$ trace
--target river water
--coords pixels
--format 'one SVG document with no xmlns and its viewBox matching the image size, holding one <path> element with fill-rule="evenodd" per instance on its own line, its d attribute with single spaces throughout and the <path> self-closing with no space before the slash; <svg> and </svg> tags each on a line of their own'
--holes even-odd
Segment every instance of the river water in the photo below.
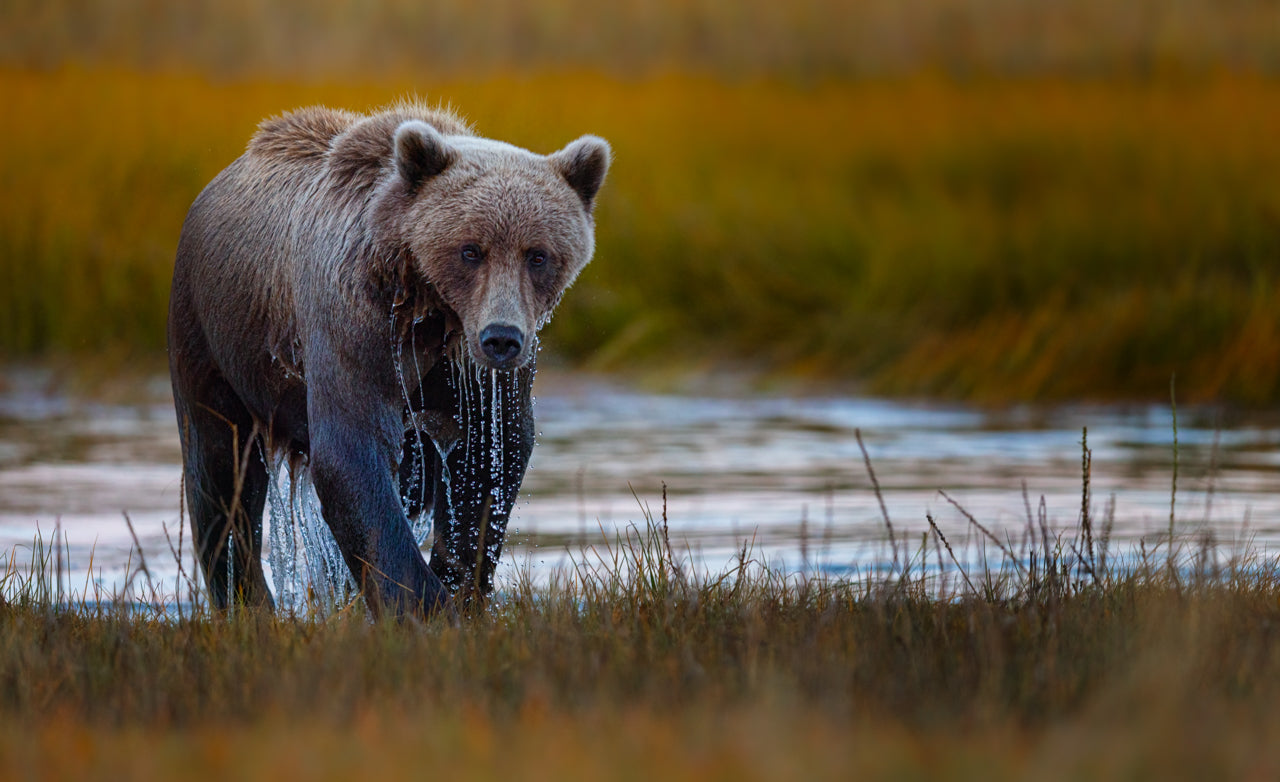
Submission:
<svg viewBox="0 0 1280 782">
<path fill-rule="evenodd" d="M 558 568 L 609 559 L 609 542 L 665 515 L 673 548 L 694 567 L 715 573 L 728 567 L 747 542 L 752 559 L 792 571 L 853 575 L 888 570 L 894 558 L 884 517 L 887 511 L 902 561 L 919 553 L 930 515 L 968 568 L 1001 556 L 964 516 L 970 514 L 1013 549 L 1018 549 L 1042 503 L 1050 529 L 1069 535 L 1078 526 L 1082 505 L 1082 428 L 1089 428 L 1091 514 L 1100 533 L 1110 519 L 1112 549 L 1120 554 L 1159 549 L 1168 534 L 1173 497 L 1175 533 L 1181 541 L 1214 540 L 1225 555 L 1245 549 L 1265 556 L 1280 547 L 1280 418 L 1205 408 L 1179 409 L 1177 494 L 1173 493 L 1173 414 L 1169 406 L 1023 406 L 999 410 L 832 395 L 677 395 L 650 393 L 594 377 L 542 374 L 537 387 L 538 440 L 499 572 L 499 585 L 522 570 L 541 582 Z M 46 372 L 7 370 L 0 392 L 0 550 L 20 568 L 29 563 L 34 537 L 62 540 L 64 579 L 73 591 L 118 589 L 138 563 L 135 534 L 154 584 L 173 593 L 179 584 L 178 547 L 190 572 L 190 539 L 179 523 L 180 454 L 166 378 L 140 383 L 124 403 L 59 392 Z M 860 431 L 885 503 L 881 510 L 856 435 Z M 938 550 L 931 541 L 924 561 L 935 567 Z"/>
</svg>

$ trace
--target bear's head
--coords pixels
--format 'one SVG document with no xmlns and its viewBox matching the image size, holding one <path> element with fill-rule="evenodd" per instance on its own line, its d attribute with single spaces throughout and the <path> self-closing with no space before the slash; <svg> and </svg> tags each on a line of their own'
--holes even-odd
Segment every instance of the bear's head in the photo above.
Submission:
<svg viewBox="0 0 1280 782">
<path fill-rule="evenodd" d="M 458 317 L 466 350 L 478 364 L 499 370 L 524 366 L 534 354 L 536 332 L 549 317 L 563 293 L 593 256 L 594 246 L 592 209 L 610 162 L 610 148 L 603 139 L 585 135 L 554 154 L 541 156 L 505 143 L 471 136 L 445 135 L 424 121 L 406 120 L 394 132 L 393 155 L 399 239 L 409 249 L 415 273 L 434 287 L 439 298 Z"/>
</svg>

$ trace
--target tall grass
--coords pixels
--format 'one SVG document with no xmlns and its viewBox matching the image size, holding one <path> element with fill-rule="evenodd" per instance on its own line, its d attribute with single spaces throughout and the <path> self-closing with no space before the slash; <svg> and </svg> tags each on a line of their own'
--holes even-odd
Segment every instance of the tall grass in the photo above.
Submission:
<svg viewBox="0 0 1280 782">
<path fill-rule="evenodd" d="M 413 0 L 276 0 L 193 0 L 179 4 L 144 0 L 12 0 L 0 7 L 0 64 L 47 67 L 67 62 L 145 68 L 194 67 L 223 77 L 330 77 L 357 74 L 474 74 L 516 69 L 585 68 L 628 76 L 666 70 L 695 71 L 733 78 L 768 75 L 797 80 L 910 73 L 925 67 L 962 75 L 1060 73 L 1146 77 L 1155 73 L 1231 69 L 1276 73 L 1280 60 L 1274 5 L 1268 0 L 1163 0 L 1024 2 L 1013 0 L 793 0 L 784 4 L 762 0 L 624 0 L 603 4 L 582 0 L 439 0 L 427 4 Z"/>
<path fill-rule="evenodd" d="M 1280 147 L 1280 84 L 1237 74 L 1129 84 L 1063 79 L 953 81 L 925 76 L 877 82 L 834 82 L 802 88 L 767 80 L 736 85 L 680 74 L 632 80 L 582 73 L 513 74 L 463 82 L 424 78 L 331 84 L 212 80 L 200 75 L 63 68 L 52 72 L 0 71 L 0 104 L 8 109 L 0 176 L 0 351 L 11 356 L 112 351 L 141 354 L 160 349 L 172 253 L 185 209 L 206 181 L 240 152 L 258 119 L 317 101 L 365 110 L 412 91 L 459 105 L 483 133 L 549 152 L 583 131 L 610 137 L 618 157 L 599 207 L 599 253 L 553 323 L 547 343 L 559 356 L 600 368 L 652 365 L 713 366 L 726 362 L 831 378 L 860 378 L 880 392 L 941 394 L 997 400 L 1054 397 L 1159 396 L 1176 370 L 1183 398 L 1268 403 L 1280 398 Z"/>
<path fill-rule="evenodd" d="M 170 261 L 184 210 L 205 182 L 239 153 L 259 119 L 313 101 L 365 110 L 412 91 L 455 103 L 486 133 L 546 152 L 589 130 L 609 137 L 619 154 L 600 208 L 599 258 L 567 301 L 547 343 L 562 359 L 606 369 L 743 363 L 766 370 L 867 382 L 877 392 L 993 399 L 1159 396 L 1175 371 L 1187 399 L 1267 404 L 1280 399 L 1280 151 L 1280 45 L 1268 0 L 1031 3 L 976 0 L 593 3 L 578 0 L 454 2 L 150 2 L 146 0 L 8 3 L 0 8 L 0 102 L 9 118 L 0 137 L 0 357 L 69 354 L 152 355 L 161 347 Z"/>
<path fill-rule="evenodd" d="M 896 554 L 900 569 L 849 581 L 778 571 L 754 560 L 749 545 L 725 573 L 702 573 L 672 548 L 663 525 L 652 520 L 601 550 L 596 568 L 585 561 L 541 589 L 518 576 L 496 603 L 453 626 L 443 619 L 421 624 L 369 623 L 357 609 L 322 620 L 244 612 L 219 616 L 201 606 L 176 621 L 143 605 L 53 601 L 56 562 L 46 554 L 33 570 L 7 569 L 0 594 L 0 758 L 70 777 L 96 767 L 123 774 L 270 775 L 292 762 L 303 776 L 339 777 L 353 769 L 416 773 L 424 767 L 468 778 L 593 776 L 701 778 L 846 778 L 850 771 L 969 776 L 972 763 L 998 778 L 1154 774 L 1264 774 L 1280 762 L 1275 741 L 1280 688 L 1280 568 L 1255 552 L 1227 560 L 1209 543 L 1161 551 L 1126 563 L 1108 554 L 1105 534 L 1091 538 L 1087 510 L 1078 528 L 1058 533 L 1031 517 L 1022 544 L 993 541 L 1008 557 L 993 568 L 963 569 L 945 555 L 940 533 Z"/>
<path fill-rule="evenodd" d="M 882 506 L 888 541 L 879 566 L 837 579 L 816 568 L 790 572 L 759 560 L 749 542 L 723 572 L 708 572 L 672 543 L 666 507 L 587 551 L 540 586 L 518 567 L 488 606 L 471 605 L 460 620 L 371 623 L 358 603 L 336 613 L 275 614 L 244 608 L 224 614 L 211 609 L 184 564 L 181 538 L 169 553 L 180 561 L 173 593 L 147 568 L 165 553 L 131 556 L 124 587 L 112 592 L 67 583 L 57 535 L 11 554 L 0 568 L 0 767 L 12 774 L 49 778 L 122 777 L 265 778 L 437 773 L 453 778 L 840 779 L 869 774 L 970 778 L 1271 777 L 1280 762 L 1280 560 L 1246 542 L 1220 547 L 1208 534 L 1155 536 L 1131 551 L 1112 544 L 1114 502 L 1097 514 L 1091 493 L 1091 459 L 1086 432 L 1081 444 L 1081 507 L 1075 524 L 1063 529 L 1027 498 L 1024 530 L 997 529 L 952 502 L 995 555 L 961 562 L 933 519 L 892 521 Z M 175 607 L 171 597 L 186 590 L 195 596 Z"/>
</svg>

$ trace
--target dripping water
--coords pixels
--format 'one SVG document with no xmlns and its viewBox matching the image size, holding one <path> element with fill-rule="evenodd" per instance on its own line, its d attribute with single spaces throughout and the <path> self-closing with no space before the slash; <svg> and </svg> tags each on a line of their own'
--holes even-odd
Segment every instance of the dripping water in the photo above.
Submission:
<svg viewBox="0 0 1280 782">
<path fill-rule="evenodd" d="M 489 425 L 490 449 L 490 479 L 494 507 L 499 508 L 503 507 L 503 453 L 504 449 L 503 424 L 503 406 L 497 369 L 490 369 L 491 387 Z"/>
<path fill-rule="evenodd" d="M 423 434 L 418 417 L 414 413 L 409 391 L 405 381 L 405 369 L 403 355 L 403 342 L 396 328 L 397 320 L 396 305 L 392 305 L 390 316 L 389 329 L 394 359 L 394 366 L 402 395 L 405 412 L 414 432 L 412 457 L 413 462 L 408 485 L 401 487 L 401 504 L 408 508 L 415 491 L 417 495 L 419 512 L 409 520 L 416 544 L 420 547 L 424 545 L 431 531 L 431 513 L 425 506 L 425 500 L 428 476 L 425 475 L 425 454 L 423 442 Z M 416 329 L 422 321 L 422 316 L 415 316 L 409 326 L 410 350 L 414 368 L 413 377 L 421 379 L 421 373 L 416 346 Z"/>
<path fill-rule="evenodd" d="M 289 501 L 285 503 L 278 469 L 269 475 L 267 497 L 269 534 L 267 555 L 272 574 L 272 585 L 277 605 L 284 610 L 295 611 L 298 605 L 297 540 L 294 531 L 296 520 L 293 514 L 293 495 L 295 488 L 292 474 L 285 479 L 291 496 Z"/>
<path fill-rule="evenodd" d="M 448 362 L 446 377 L 458 402 L 454 418 L 460 433 L 462 458 L 457 470 L 450 470 L 448 458 L 458 445 L 457 441 L 441 443 L 426 433 L 412 407 L 406 376 L 403 340 L 397 330 L 397 312 L 393 306 L 389 321 L 394 363 L 406 413 L 406 424 L 413 427 L 413 467 L 407 486 L 400 487 L 400 498 L 405 507 L 416 494 L 421 511 L 410 521 L 417 545 L 425 545 L 432 530 L 432 513 L 425 503 L 428 489 L 424 440 L 430 439 L 440 459 L 442 485 L 450 530 L 457 527 L 457 497 L 479 495 L 487 458 L 488 476 L 492 489 L 490 531 L 485 546 L 491 556 L 496 551 L 505 525 L 505 443 L 508 433 L 504 416 L 515 384 L 473 360 L 463 344 L 442 359 Z M 267 461 L 272 466 L 268 484 L 269 562 L 278 609 L 295 614 L 316 610 L 325 615 L 345 605 L 358 594 L 356 584 L 324 519 L 305 459 L 300 456 L 278 455 Z M 416 343 L 416 328 L 423 318 L 415 318 L 410 325 L 409 349 L 413 364 L 413 377 L 422 378 Z M 233 557 L 228 558 L 229 585 Z M 469 530 L 478 539 L 479 529 Z"/>
<path fill-rule="evenodd" d="M 229 526 L 227 532 L 226 547 L 227 565 L 226 606 L 232 606 L 234 597 L 234 541 L 233 526 Z"/>
<path fill-rule="evenodd" d="M 326 615 L 348 604 L 357 595 L 357 586 L 323 517 L 308 466 L 303 462 L 282 455 L 274 458 L 269 476 L 267 501 L 270 545 L 267 555 L 272 572 L 272 584 L 278 609 L 295 615 L 313 611 Z"/>
<path fill-rule="evenodd" d="M 426 475 L 426 460 L 423 442 L 423 435 L 417 416 L 412 414 L 412 409 L 409 405 L 408 394 L 404 393 L 405 402 L 410 412 L 415 431 L 414 445 L 415 449 L 414 457 L 413 482 L 417 484 L 418 492 L 418 516 L 411 520 L 416 544 L 422 548 L 431 532 L 432 514 L 426 506 L 426 486 L 431 477 Z M 417 326 L 423 321 L 420 316 L 415 318 L 410 328 L 410 350 L 414 366 L 414 375 L 420 386 L 422 375 L 416 344 L 416 336 Z M 404 389 L 403 374 L 401 374 L 402 392 Z M 437 452 L 441 447 L 436 444 Z M 441 462 L 445 456 L 441 453 Z"/>
</svg>

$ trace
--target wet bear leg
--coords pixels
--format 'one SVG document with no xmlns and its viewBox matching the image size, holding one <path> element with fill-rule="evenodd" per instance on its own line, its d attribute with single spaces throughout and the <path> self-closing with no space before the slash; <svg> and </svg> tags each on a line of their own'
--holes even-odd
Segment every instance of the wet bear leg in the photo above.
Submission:
<svg viewBox="0 0 1280 782">
<path fill-rule="evenodd" d="M 435 476 L 434 520 L 435 532 L 430 565 L 450 592 L 466 603 L 476 600 L 482 603 L 493 590 L 493 577 L 502 552 L 507 525 L 531 457 L 534 444 L 534 422 L 532 406 L 533 363 L 512 372 L 458 372 L 461 395 L 446 386 L 436 386 L 454 394 L 442 407 L 458 411 L 463 422 L 458 440 L 439 464 Z"/>
<path fill-rule="evenodd" d="M 262 521 L 268 478 L 259 436 L 251 417 L 229 386 L 219 378 L 207 384 L 200 394 L 179 399 L 201 399 L 201 404 L 178 403 L 179 426 L 183 451 L 187 508 L 196 549 L 214 605 L 224 610 L 231 603 L 262 606 L 273 605 L 261 563 Z"/>
</svg>

